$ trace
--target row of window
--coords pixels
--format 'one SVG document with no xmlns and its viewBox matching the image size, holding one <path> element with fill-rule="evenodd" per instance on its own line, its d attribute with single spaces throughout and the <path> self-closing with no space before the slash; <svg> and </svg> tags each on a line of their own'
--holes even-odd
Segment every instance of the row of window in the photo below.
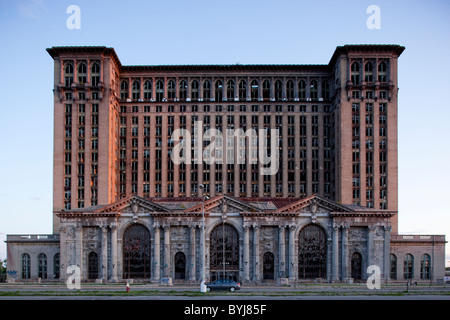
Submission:
<svg viewBox="0 0 450 320">
<path fill-rule="evenodd" d="M 421 256 L 420 265 L 420 280 L 431 280 L 431 257 L 427 253 Z M 412 254 L 407 254 L 403 261 L 403 279 L 415 279 L 414 258 Z M 46 254 L 41 253 L 37 255 L 38 269 L 38 278 L 45 279 L 49 278 L 48 271 L 48 263 Z M 21 261 L 22 279 L 31 279 L 31 257 L 27 252 L 21 255 Z M 390 280 L 397 280 L 398 268 L 398 260 L 396 254 L 390 254 Z M 50 277 L 57 279 L 60 277 L 60 254 L 58 253 L 53 256 L 53 273 Z M 93 251 L 89 256 L 88 262 L 98 261 L 98 255 Z M 96 275 L 93 279 L 98 278 L 97 272 Z M 91 263 L 89 263 L 89 267 L 91 267 Z"/>
<path fill-rule="evenodd" d="M 37 255 L 38 269 L 38 274 L 37 274 L 39 278 L 44 279 L 50 278 L 59 279 L 60 275 L 60 254 L 58 253 L 53 256 L 53 274 L 51 275 L 48 274 L 48 267 L 47 254 L 41 253 Z M 21 261 L 22 279 L 31 279 L 31 258 L 28 253 L 24 253 L 21 257 Z"/>
<path fill-rule="evenodd" d="M 353 85 L 360 85 L 361 83 L 362 75 L 364 75 L 364 82 L 369 83 L 376 81 L 381 82 L 379 83 L 384 83 L 388 81 L 388 76 L 387 72 L 388 66 L 387 62 L 382 61 L 377 65 L 372 61 L 367 61 L 363 64 L 358 61 L 354 61 L 351 65 L 351 76 L 350 78 Z M 365 65 L 363 70 L 362 65 Z"/>
<path fill-rule="evenodd" d="M 310 99 L 315 100 L 320 98 L 325 100 L 330 98 L 330 85 L 327 79 L 321 82 L 317 80 L 306 81 L 302 79 L 296 83 L 294 80 L 288 80 L 284 83 L 280 80 L 275 80 L 272 88 L 272 81 L 266 80 L 261 82 L 254 80 L 249 83 L 245 80 L 242 80 L 237 83 L 233 80 L 224 81 L 220 80 L 213 81 L 207 80 L 200 81 L 196 80 L 192 80 L 188 86 L 188 81 L 184 80 L 177 81 L 173 80 L 166 81 L 159 79 L 153 83 L 152 80 L 123 80 L 120 85 L 120 99 L 125 100 L 129 99 L 136 100 L 155 101 L 159 102 L 164 101 L 265 101 L 271 100 L 274 101 L 292 101 L 298 99 Z"/>
<path fill-rule="evenodd" d="M 209 105 L 200 105 L 202 106 L 194 105 L 189 106 L 183 105 L 178 106 L 172 105 L 164 106 L 160 105 L 152 106 L 146 105 L 142 107 L 137 105 L 132 106 L 120 106 L 120 113 L 135 113 L 142 112 L 146 113 L 153 112 L 159 113 L 166 112 L 170 113 L 179 112 L 183 113 L 187 112 L 251 112 L 308 112 L 317 113 L 322 112 L 327 113 L 331 112 L 331 105 L 298 105 L 300 106 L 292 105 L 261 105 L 263 106 L 255 105 L 248 106 L 246 105 L 241 105 L 237 106 L 233 105 L 217 105 L 213 106 Z"/>
<path fill-rule="evenodd" d="M 75 80 L 74 65 L 71 63 L 67 63 L 64 68 L 64 83 L 65 87 L 69 87 L 76 82 L 78 85 L 85 85 L 88 81 L 88 68 L 86 63 L 82 63 L 78 64 L 76 76 L 76 81 Z M 90 85 L 94 87 L 98 86 L 100 82 L 100 67 L 98 63 L 93 63 L 90 68 Z"/>
<path fill-rule="evenodd" d="M 415 279 L 415 272 L 418 272 L 414 268 L 414 256 L 411 254 L 407 254 L 403 261 L 403 279 Z M 429 254 L 425 254 L 421 256 L 420 265 L 420 280 L 431 280 L 431 258 Z M 400 267 L 398 260 L 396 255 L 392 254 L 390 256 L 390 276 L 391 280 L 397 280 L 398 267 Z"/>
</svg>

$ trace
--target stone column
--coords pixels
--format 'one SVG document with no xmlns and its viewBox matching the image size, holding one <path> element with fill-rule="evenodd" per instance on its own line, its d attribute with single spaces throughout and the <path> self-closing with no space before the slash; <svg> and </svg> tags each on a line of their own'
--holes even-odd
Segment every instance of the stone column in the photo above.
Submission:
<svg viewBox="0 0 450 320">
<path fill-rule="evenodd" d="M 367 253 L 368 251 L 367 258 L 367 263 L 366 268 L 371 265 L 374 264 L 375 264 L 374 257 L 375 250 L 374 243 L 374 235 L 376 227 L 377 226 L 369 226 L 368 229 L 368 234 Z M 364 274 L 364 269 L 362 273 Z"/>
<path fill-rule="evenodd" d="M 339 227 L 334 225 L 333 229 L 332 250 L 332 281 L 338 281 L 339 279 L 338 270 L 339 272 L 339 255 L 338 257 L 339 251 Z"/>
<path fill-rule="evenodd" d="M 67 227 L 62 225 L 61 225 L 59 229 L 60 233 L 60 279 L 62 279 L 66 280 L 67 278 L 67 273 L 66 271 L 68 266 L 67 251 L 68 250 L 67 245 L 67 233 L 66 235 Z"/>
<path fill-rule="evenodd" d="M 160 270 L 161 266 L 160 259 L 160 232 L 159 225 L 155 224 L 154 227 L 154 256 L 155 260 L 154 265 L 155 270 L 154 271 L 154 280 L 159 282 L 160 278 Z"/>
<path fill-rule="evenodd" d="M 83 243 L 82 238 L 83 230 L 82 226 L 77 226 L 76 229 L 76 263 L 80 268 L 81 281 L 82 280 L 83 280 L 87 277 L 84 273 L 85 271 L 83 257 Z"/>
<path fill-rule="evenodd" d="M 290 281 L 295 280 L 297 272 L 295 270 L 295 265 L 296 267 L 295 260 L 295 229 L 296 227 L 292 225 L 293 226 L 289 226 L 289 275 Z"/>
<path fill-rule="evenodd" d="M 384 269 L 383 274 L 384 272 L 384 278 L 386 281 L 390 281 L 390 242 L 392 226 L 385 226 L 384 229 Z"/>
<path fill-rule="evenodd" d="M 350 271 L 349 259 L 348 254 L 349 256 L 348 249 L 348 236 L 349 226 L 343 226 L 342 229 L 342 243 L 341 241 L 342 249 L 341 247 L 342 255 L 341 257 L 342 261 L 342 280 L 345 281 L 348 277 L 349 279 L 349 269 Z"/>
<path fill-rule="evenodd" d="M 286 277 L 285 266 L 286 262 L 285 259 L 285 226 L 279 226 L 279 278 L 284 278 Z"/>
<path fill-rule="evenodd" d="M 249 264 L 250 260 L 249 253 L 249 226 L 246 225 L 242 228 L 244 228 L 244 263 L 244 279 L 245 281 L 249 281 L 250 280 L 249 273 Z"/>
<path fill-rule="evenodd" d="M 112 268 L 112 275 L 111 279 L 113 283 L 118 281 L 118 261 L 117 256 L 118 252 L 117 247 L 118 243 L 117 230 L 117 226 L 112 224 L 111 229 L 111 248 Z"/>
<path fill-rule="evenodd" d="M 253 238 L 254 252 L 254 271 L 253 280 L 255 281 L 259 281 L 260 279 L 260 272 L 259 245 L 259 226 L 253 226 L 253 234 L 254 240 Z"/>
<path fill-rule="evenodd" d="M 164 270 L 163 274 L 165 278 L 170 276 L 170 226 L 165 224 L 164 229 Z"/>
<path fill-rule="evenodd" d="M 196 279 L 196 252 L 195 248 L 196 244 L 195 237 L 196 226 L 190 226 L 190 267 L 189 271 L 190 275 L 189 280 L 191 281 L 195 281 Z"/>
<path fill-rule="evenodd" d="M 107 240 L 107 236 L 108 230 L 107 226 L 103 226 L 101 227 L 102 233 L 102 245 L 101 249 L 102 253 L 102 262 L 101 267 L 102 271 L 101 276 L 103 281 L 105 282 L 107 281 L 108 269 L 108 261 Z"/>
</svg>

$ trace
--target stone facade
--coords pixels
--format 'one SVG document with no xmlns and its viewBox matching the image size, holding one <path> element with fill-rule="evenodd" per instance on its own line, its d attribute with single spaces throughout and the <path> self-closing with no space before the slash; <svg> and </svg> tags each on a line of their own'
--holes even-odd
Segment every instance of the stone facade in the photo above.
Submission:
<svg viewBox="0 0 450 320">
<path fill-rule="evenodd" d="M 245 282 L 364 281 L 368 276 L 367 267 L 377 265 L 384 281 L 440 281 L 444 275 L 445 236 L 398 236 L 397 92 L 397 61 L 405 48 L 397 45 L 347 45 L 337 47 L 328 64 L 306 65 L 123 66 L 112 47 L 53 47 L 46 50 L 54 60 L 54 119 L 53 234 L 44 236 L 8 235 L 8 280 L 30 281 L 68 278 L 68 266 L 79 266 L 83 281 L 122 281 L 126 279 L 157 282 L 170 278 L 174 281 L 200 282 L 204 263 L 206 280 L 224 276 Z M 279 130 L 278 171 L 271 175 L 263 174 L 263 163 L 228 163 L 241 152 L 252 155 L 251 140 L 233 145 L 236 155 L 228 156 L 228 140 L 223 141 L 222 162 L 210 164 L 203 161 L 174 164 L 170 156 L 174 151 L 173 131 L 181 128 L 194 137 L 193 145 L 204 147 L 205 139 L 194 136 L 197 123 L 201 125 L 198 132 L 214 129 L 224 133 L 232 129 Z M 205 256 L 201 254 L 205 237 Z"/>
</svg>

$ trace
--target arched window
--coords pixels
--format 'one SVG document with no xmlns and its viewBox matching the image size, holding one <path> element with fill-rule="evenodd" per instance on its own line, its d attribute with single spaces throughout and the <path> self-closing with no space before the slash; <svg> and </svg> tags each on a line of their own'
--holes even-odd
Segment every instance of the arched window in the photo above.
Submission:
<svg viewBox="0 0 450 320">
<path fill-rule="evenodd" d="M 217 80 L 215 86 L 215 101 L 222 101 L 223 99 L 223 84 L 221 80 Z"/>
<path fill-rule="evenodd" d="M 268 100 L 270 100 L 270 82 L 269 80 L 265 80 L 263 83 L 263 99 L 267 101 Z"/>
<path fill-rule="evenodd" d="M 298 88 L 299 94 L 299 99 L 306 99 L 306 84 L 305 80 L 300 80 L 299 83 L 298 87 L 300 88 Z"/>
<path fill-rule="evenodd" d="M 225 278 L 232 279 L 236 281 L 238 280 L 239 272 L 239 238 L 238 233 L 235 228 L 228 224 L 221 224 L 214 228 L 210 237 L 210 263 L 211 279 L 214 280 L 220 278 Z"/>
<path fill-rule="evenodd" d="M 387 82 L 387 66 L 386 62 L 383 61 L 379 63 L 378 68 L 378 81 L 381 82 Z"/>
<path fill-rule="evenodd" d="M 211 86 L 210 81 L 206 80 L 205 80 L 203 84 L 203 99 L 210 99 L 211 97 Z"/>
<path fill-rule="evenodd" d="M 121 99 L 124 100 L 128 98 L 128 82 L 124 80 L 123 82 L 122 80 L 121 87 L 121 92 L 120 90 Z"/>
<path fill-rule="evenodd" d="M 42 279 L 46 279 L 47 277 L 47 258 L 45 254 L 44 253 L 40 253 L 38 256 L 38 277 Z"/>
<path fill-rule="evenodd" d="M 413 279 L 414 277 L 414 258 L 411 254 L 407 254 L 404 261 L 404 279 Z"/>
<path fill-rule="evenodd" d="M 390 254 L 390 279 L 395 280 L 397 279 L 397 258 L 394 254 Z"/>
<path fill-rule="evenodd" d="M 197 101 L 199 98 L 199 82 L 197 80 L 193 80 L 191 84 L 191 98 L 192 100 Z"/>
<path fill-rule="evenodd" d="M 123 279 L 146 279 L 150 278 L 151 270 L 151 259 L 150 250 L 151 246 L 150 241 L 150 234 L 147 228 L 140 224 L 133 224 L 125 230 L 123 238 Z"/>
<path fill-rule="evenodd" d="M 431 259 L 430 255 L 426 254 L 424 254 L 421 259 L 421 279 L 426 280 L 430 280 L 431 276 Z"/>
<path fill-rule="evenodd" d="M 22 278 L 23 279 L 30 279 L 30 272 L 31 268 L 30 261 L 30 255 L 26 253 L 23 253 L 21 259 Z"/>
<path fill-rule="evenodd" d="M 161 102 L 163 100 L 164 96 L 164 84 L 162 80 L 158 80 L 156 84 L 156 100 L 157 102 Z"/>
<path fill-rule="evenodd" d="M 318 85 L 316 80 L 312 80 L 310 83 L 310 98 L 313 99 L 317 99 L 318 97 Z"/>
<path fill-rule="evenodd" d="M 65 85 L 66 87 L 70 87 L 72 84 L 74 80 L 74 69 L 72 64 L 70 63 L 66 64 L 66 65 L 64 69 Z"/>
<path fill-rule="evenodd" d="M 132 98 L 133 100 L 137 100 L 140 99 L 140 82 L 136 80 L 132 82 Z"/>
<path fill-rule="evenodd" d="M 99 85 L 100 79 L 100 67 L 98 63 L 94 63 L 91 68 L 91 85 L 95 87 Z"/>
<path fill-rule="evenodd" d="M 330 97 L 330 91 L 329 82 L 326 80 L 322 82 L 322 98 L 325 99 L 329 99 Z"/>
<path fill-rule="evenodd" d="M 185 80 L 182 80 L 179 85 L 179 99 L 183 101 L 185 101 L 187 97 L 187 84 Z"/>
<path fill-rule="evenodd" d="M 354 279 L 361 279 L 362 277 L 362 257 L 360 253 L 356 252 L 352 254 L 351 261 L 351 277 Z"/>
<path fill-rule="evenodd" d="M 98 270 L 99 266 L 98 261 L 98 254 L 95 252 L 90 252 L 88 256 L 88 279 L 98 279 Z"/>
<path fill-rule="evenodd" d="M 259 85 L 257 80 L 253 80 L 251 83 L 251 100 L 254 101 L 258 101 L 259 97 Z"/>
<path fill-rule="evenodd" d="M 144 83 L 144 99 L 146 100 L 150 100 L 152 97 L 152 87 L 151 82 L 150 80 L 146 80 Z"/>
<path fill-rule="evenodd" d="M 366 62 L 365 66 L 365 70 L 364 74 L 365 78 L 365 82 L 373 82 L 373 63 L 369 61 L 370 62 Z"/>
<path fill-rule="evenodd" d="M 58 253 L 54 255 L 53 259 L 53 263 L 54 277 L 55 279 L 59 279 L 60 277 L 60 254 Z"/>
<path fill-rule="evenodd" d="M 351 81 L 353 84 L 354 85 L 359 85 L 360 83 L 360 67 L 358 62 L 353 62 L 351 66 Z"/>
<path fill-rule="evenodd" d="M 235 92 L 235 85 L 233 80 L 229 80 L 227 84 L 227 100 L 230 101 L 234 100 Z"/>
<path fill-rule="evenodd" d="M 246 100 L 247 96 L 247 84 L 245 80 L 242 80 L 239 85 L 239 99 L 242 100 Z"/>
<path fill-rule="evenodd" d="M 289 101 L 290 101 L 294 100 L 295 96 L 294 91 L 294 82 L 292 80 L 288 80 L 286 84 L 286 96 Z"/>
<path fill-rule="evenodd" d="M 304 279 L 326 278 L 327 266 L 327 238 L 324 229 L 317 225 L 313 224 L 309 224 L 302 229 L 299 234 L 298 269 L 298 274 L 299 278 Z"/>
<path fill-rule="evenodd" d="M 168 97 L 168 101 L 174 101 L 176 97 L 176 86 L 174 81 L 173 80 L 169 80 L 167 85 Z"/>
<path fill-rule="evenodd" d="M 280 80 L 276 80 L 278 81 L 275 81 L 275 97 L 276 101 L 281 101 L 282 99 L 282 82 Z"/>
<path fill-rule="evenodd" d="M 78 67 L 78 84 L 85 84 L 87 81 L 87 68 L 85 63 L 80 63 Z"/>
</svg>

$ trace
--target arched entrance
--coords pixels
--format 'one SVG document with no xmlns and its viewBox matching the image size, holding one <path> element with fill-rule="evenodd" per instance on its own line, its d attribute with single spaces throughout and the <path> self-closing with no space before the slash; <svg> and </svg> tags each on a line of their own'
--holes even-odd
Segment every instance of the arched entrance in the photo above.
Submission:
<svg viewBox="0 0 450 320">
<path fill-rule="evenodd" d="M 351 263 L 351 276 L 353 279 L 358 280 L 362 279 L 362 257 L 360 253 L 356 252 L 352 254 Z"/>
<path fill-rule="evenodd" d="M 309 224 L 300 231 L 299 238 L 298 272 L 298 276 L 300 279 L 304 279 L 327 278 L 327 247 L 326 234 L 323 228 L 314 224 Z"/>
<path fill-rule="evenodd" d="M 88 279 L 98 279 L 98 256 L 96 252 L 90 252 L 88 256 Z"/>
<path fill-rule="evenodd" d="M 178 252 L 175 256 L 175 279 L 178 280 L 184 280 L 186 277 L 186 257 L 184 253 L 182 252 Z"/>
<path fill-rule="evenodd" d="M 273 280 L 274 278 L 274 254 L 270 252 L 266 252 L 263 256 L 263 279 L 266 280 Z"/>
<path fill-rule="evenodd" d="M 147 228 L 140 224 L 134 224 L 127 228 L 123 237 L 123 279 L 149 279 L 151 275 L 150 234 Z"/>
<path fill-rule="evenodd" d="M 221 278 L 231 279 L 235 281 L 239 281 L 239 238 L 238 233 L 235 228 L 228 224 L 221 224 L 214 228 L 210 237 L 210 273 L 211 281 Z"/>
</svg>

